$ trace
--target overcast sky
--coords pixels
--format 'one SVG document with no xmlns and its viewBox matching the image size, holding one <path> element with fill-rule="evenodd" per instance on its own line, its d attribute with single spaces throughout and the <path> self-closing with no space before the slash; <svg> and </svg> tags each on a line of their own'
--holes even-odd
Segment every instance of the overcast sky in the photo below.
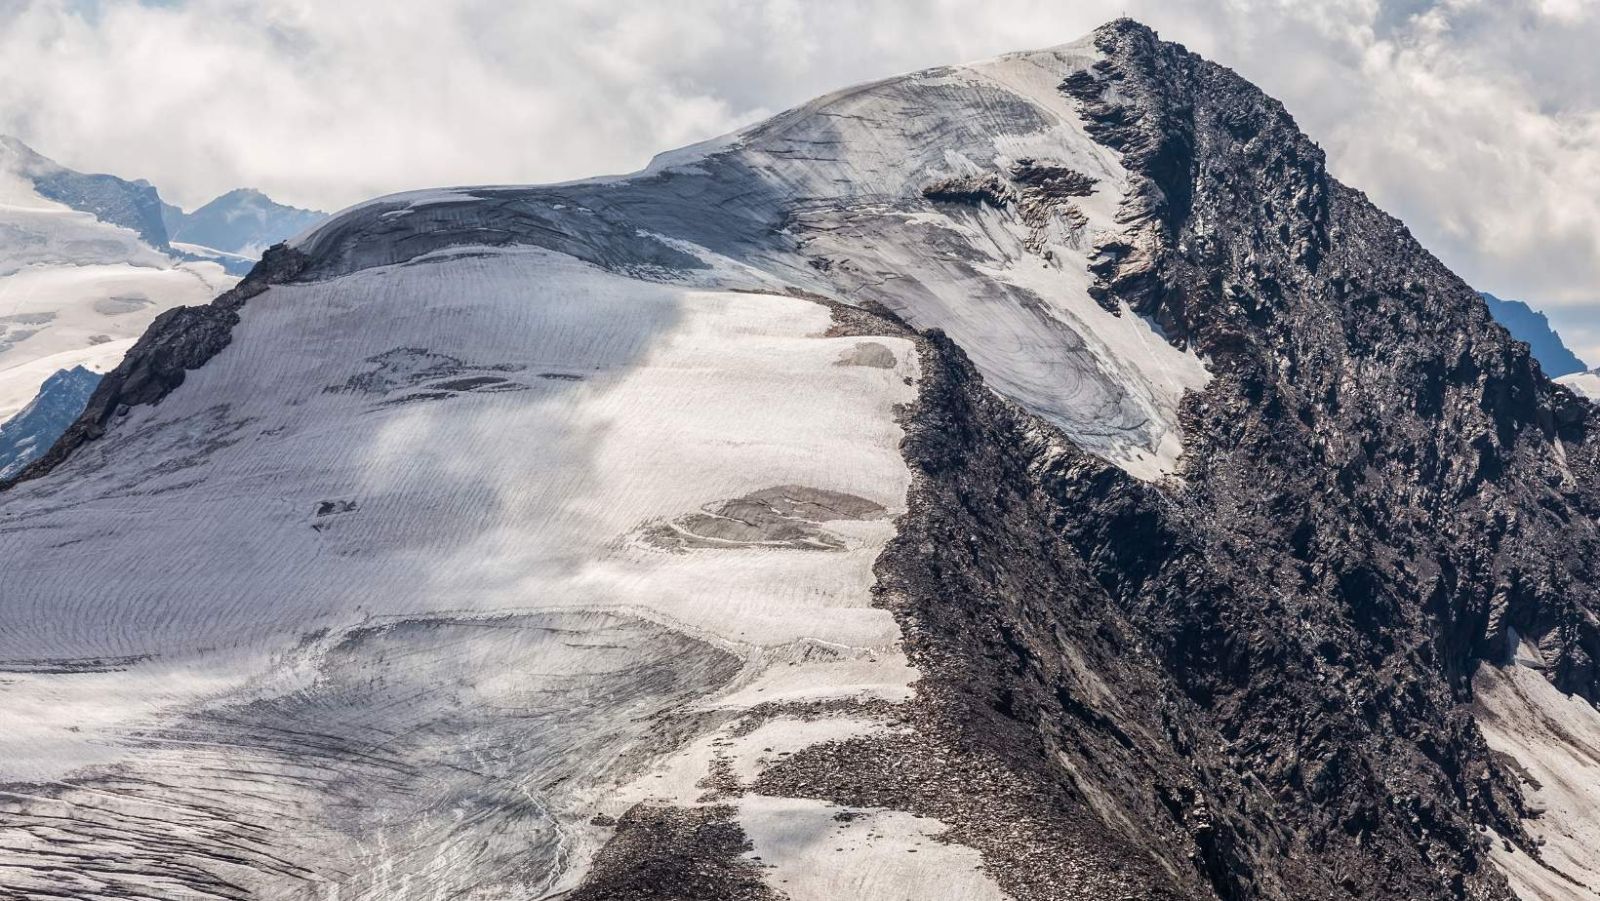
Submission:
<svg viewBox="0 0 1600 901">
<path fill-rule="evenodd" d="M 541 0 L 0 0 L 0 128 L 71 167 L 149 179 L 170 199 L 190 208 L 234 186 L 255 186 L 286 202 L 331 210 L 381 193 L 445 184 L 542 182 L 638 169 L 654 152 L 720 134 L 836 87 L 918 68 L 1064 42 L 1124 13 L 1238 71 L 1281 100 L 1328 153 L 1332 172 L 1407 221 L 1425 244 L 1477 287 L 1542 307 L 1590 364 L 1600 363 L 1600 52 L 1600 0 L 922 0 Z"/>
</svg>

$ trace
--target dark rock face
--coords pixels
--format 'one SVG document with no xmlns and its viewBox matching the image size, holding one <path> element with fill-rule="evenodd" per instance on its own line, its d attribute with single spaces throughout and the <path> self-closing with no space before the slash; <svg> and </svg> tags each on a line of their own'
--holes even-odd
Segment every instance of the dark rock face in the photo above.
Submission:
<svg viewBox="0 0 1600 901">
<path fill-rule="evenodd" d="M 80 366 L 58 372 L 46 379 L 35 398 L 28 406 L 0 426 L 0 479 L 5 479 L 19 472 L 53 445 L 56 440 L 79 416 L 100 379 L 100 375 Z"/>
<path fill-rule="evenodd" d="M 1553 378 L 1585 371 L 1590 368 L 1565 345 L 1560 335 L 1553 329 L 1544 313 L 1536 311 L 1521 301 L 1505 300 L 1483 291 L 1482 296 L 1494 318 L 1515 338 L 1528 344 L 1532 355 L 1540 364 L 1546 376 Z"/>
<path fill-rule="evenodd" d="M 762 881 L 759 865 L 743 855 L 753 848 L 734 818 L 734 809 L 727 806 L 679 808 L 640 804 L 629 810 L 616 825 L 616 834 L 596 859 L 592 871 L 581 886 L 567 896 L 573 901 L 684 901 L 715 898 L 730 901 L 777 901 L 780 896 Z"/>
<path fill-rule="evenodd" d="M 1053 427 L 989 393 L 961 351 L 937 333 L 924 337 L 923 396 L 908 418 L 904 452 L 916 475 L 908 514 L 878 566 L 882 603 L 896 613 L 924 680 L 908 712 L 911 735 L 840 743 L 804 750 L 764 777 L 765 788 L 853 805 L 906 808 L 953 824 L 953 838 L 981 850 L 995 879 L 1015 897 L 1288 899 L 1311 898 L 1504 899 L 1513 895 L 1487 859 L 1491 829 L 1537 855 L 1518 822 L 1527 812 L 1503 760 L 1490 752 L 1469 712 L 1473 669 L 1504 661 L 1511 630 L 1538 643 L 1558 687 L 1596 701 L 1597 480 L 1592 411 L 1542 377 L 1527 349 L 1494 324 L 1479 297 L 1416 244 L 1402 226 L 1326 175 L 1321 155 L 1278 105 L 1235 76 L 1126 21 L 1099 33 L 1108 61 L 1065 86 L 1137 172 L 1124 215 L 1142 223 L 1147 244 L 1104 248 L 1097 291 L 1111 309 L 1121 300 L 1209 359 L 1217 378 L 1187 405 L 1184 486 L 1151 487 L 1075 447 Z M 942 202 L 1005 202 L 996 184 L 934 186 Z"/>
<path fill-rule="evenodd" d="M 304 267 L 304 256 L 294 249 L 281 245 L 269 249 L 247 278 L 206 306 L 174 308 L 160 315 L 119 364 L 99 382 L 80 415 L 49 450 L 17 474 L 0 482 L 0 490 L 18 482 L 47 474 L 84 443 L 99 438 L 111 417 L 133 405 L 156 403 L 184 382 L 186 372 L 203 365 L 231 342 L 231 329 L 239 322 L 238 311 L 248 299 L 265 291 L 270 284 L 291 279 Z"/>
<path fill-rule="evenodd" d="M 1592 411 L 1542 377 L 1527 349 L 1494 325 L 1480 297 L 1416 244 L 1402 225 L 1326 174 L 1321 154 L 1278 105 L 1237 77 L 1126 21 L 1099 32 L 1106 61 L 1067 84 L 1104 142 L 1123 151 L 1137 177 L 1123 215 L 1144 222 L 1148 246 L 1106 249 L 1097 291 L 1155 319 L 1171 337 L 1210 359 L 1215 381 L 1186 404 L 1185 489 L 1158 494 L 1088 461 L 1063 466 L 1035 458 L 1010 467 L 1031 474 L 1050 506 L 1026 516 L 1069 548 L 1154 659 L 1158 682 L 1174 689 L 1180 729 L 1140 727 L 1110 716 L 1141 756 L 1176 751 L 1194 768 L 1187 784 L 1155 783 L 1179 824 L 1193 824 L 1194 860 L 1219 897 L 1507 898 L 1507 888 L 1487 866 L 1479 823 L 1517 839 L 1520 802 L 1467 712 L 1474 667 L 1505 659 L 1510 628 L 1539 645 L 1559 689 L 1600 701 L 1597 454 Z M 1026 630 L 1041 614 L 1021 605 L 1037 593 L 1008 591 L 1027 569 L 996 557 L 1007 545 L 976 545 L 960 576 L 1001 597 L 995 629 Z M 1044 640 L 1063 631 L 1051 625 L 1039 639 L 997 640 L 975 659 L 1001 658 L 1023 675 L 1061 659 Z M 945 457 L 968 457 L 990 429 L 944 427 Z M 1047 747 L 1063 723 L 1048 703 L 1023 706 Z M 1006 511 L 990 488 L 960 473 L 953 488 Z M 1082 727 L 1062 743 L 1090 749 Z"/>
<path fill-rule="evenodd" d="M 1314 553 L 1339 550 L 1343 585 L 1326 586 L 1378 627 L 1395 613 L 1395 596 L 1428 598 L 1425 613 L 1448 618 L 1445 650 L 1497 659 L 1506 624 L 1536 639 L 1558 659 L 1557 685 L 1600 701 L 1597 635 L 1574 625 L 1597 606 L 1594 559 L 1597 454 L 1592 411 L 1542 377 L 1526 348 L 1495 327 L 1480 297 L 1413 241 L 1404 226 L 1325 174 L 1319 149 L 1298 133 L 1282 108 L 1231 73 L 1127 24 L 1108 28 L 1100 38 L 1114 57 L 1102 74 L 1128 100 L 1090 112 L 1142 131 L 1175 130 L 1181 137 L 1148 136 L 1145 144 L 1194 146 L 1187 163 L 1152 154 L 1145 165 L 1190 171 L 1189 184 L 1161 189 L 1159 171 L 1147 172 L 1147 189 L 1164 197 L 1136 198 L 1162 233 L 1142 284 L 1129 284 L 1120 266 L 1102 286 L 1213 360 L 1217 384 L 1189 406 L 1188 496 L 1231 517 L 1248 516 L 1255 535 L 1272 535 L 1301 562 Z M 1341 550 L 1317 532 L 1327 517 L 1361 539 Z M 1374 550 L 1381 545 L 1409 559 L 1432 556 L 1431 566 L 1397 567 Z M 1284 473 L 1316 481 L 1287 498 Z M 1327 583 L 1314 564 L 1297 581 Z M 1471 667 L 1459 660 L 1447 676 L 1456 681 Z"/>
</svg>

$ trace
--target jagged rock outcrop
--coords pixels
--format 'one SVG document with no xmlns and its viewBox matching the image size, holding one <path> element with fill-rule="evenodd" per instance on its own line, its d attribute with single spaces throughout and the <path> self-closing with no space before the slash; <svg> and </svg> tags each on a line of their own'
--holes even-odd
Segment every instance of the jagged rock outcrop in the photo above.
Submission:
<svg viewBox="0 0 1600 901">
<path fill-rule="evenodd" d="M 1296 131 L 1283 109 L 1230 73 L 1125 22 L 1100 32 L 1109 59 L 1070 85 L 1106 140 L 1124 148 L 1146 181 L 1127 209 L 1159 236 L 1139 259 L 1108 268 L 1100 287 L 1208 358 L 1216 380 L 1185 405 L 1187 491 L 1176 494 L 1187 552 L 1171 540 L 1133 547 L 1089 520 L 1077 528 L 1079 547 L 1102 563 L 1100 578 L 1133 610 L 1171 661 L 1184 691 L 1212 713 L 1241 763 L 1293 802 L 1310 848 L 1385 859 L 1382 879 L 1412 879 L 1405 896 L 1494 894 L 1472 831 L 1475 821 L 1514 836 L 1504 777 L 1464 711 L 1474 669 L 1507 660 L 1517 636 L 1537 644 L 1559 689 L 1600 701 L 1596 458 L 1593 413 L 1541 376 L 1527 349 L 1492 323 L 1479 297 L 1360 194 L 1325 175 L 1321 152 Z M 1397 883 L 1362 886 L 1357 888 L 1397 892 Z"/>
</svg>

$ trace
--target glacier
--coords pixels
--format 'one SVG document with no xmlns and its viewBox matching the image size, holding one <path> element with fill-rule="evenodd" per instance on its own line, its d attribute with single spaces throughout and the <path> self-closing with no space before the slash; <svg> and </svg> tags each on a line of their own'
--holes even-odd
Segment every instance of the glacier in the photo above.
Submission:
<svg viewBox="0 0 1600 901">
<path fill-rule="evenodd" d="M 24 895 L 58 883 L 86 893 L 203 891 L 210 865 L 163 870 L 165 855 L 213 859 L 253 830 L 296 836 L 211 875 L 265 896 L 391 897 L 501 889 L 538 894 L 573 888 L 615 819 L 640 802 L 692 805 L 718 771 L 752 781 L 777 746 L 890 728 L 872 705 L 905 700 L 917 678 L 890 613 L 873 605 L 873 566 L 907 500 L 898 413 L 916 394 L 918 355 L 899 327 L 858 330 L 833 296 L 881 308 L 964 341 L 997 387 L 1144 479 L 1166 478 L 1182 447 L 1174 416 L 1182 392 L 1205 385 L 1205 365 L 1131 312 L 1104 309 L 1088 295 L 1090 259 L 1117 224 L 1125 177 L 1114 154 L 1090 140 L 1057 83 L 1096 56 L 1084 43 L 967 67 L 932 70 L 835 95 L 630 177 L 539 188 L 460 189 L 386 198 L 347 211 L 292 242 L 308 271 L 249 300 L 228 346 L 156 406 L 134 406 L 48 476 L 16 484 L 0 506 L 0 553 L 7 562 L 0 630 L 6 718 L 25 724 L 0 738 L 5 779 L 55 787 L 7 797 L 8 821 L 41 822 L 70 806 L 89 835 L 49 870 L 11 884 Z M 1002 897 L 970 849 L 936 840 L 939 824 L 885 812 L 864 825 L 837 877 L 865 898 L 959 887 L 963 897 Z M 838 827 L 828 804 L 748 798 L 734 815 L 775 873 L 808 873 Z M 1093 181 L 1087 196 L 1039 197 L 1027 223 L 1008 207 L 1023 202 L 930 204 L 922 192 L 938 180 L 1047 163 Z M 49 848 L 35 830 L 0 842 L 0 859 L 32 858 Z M 819 723 L 781 710 L 844 702 L 864 712 Z M 173 834 L 154 848 L 129 831 L 142 818 L 168 822 Z M 193 804 L 167 797 L 174 778 L 191 785 Z M 645 724 L 666 712 L 679 719 L 666 736 Z M 729 731 L 778 704 L 746 738 Z M 241 799 L 223 815 L 207 795 Z M 750 520 L 752 503 L 778 512 Z"/>
<path fill-rule="evenodd" d="M 1324 491 L 1336 530 L 1292 524 L 1294 467 L 1362 443 L 1347 433 L 1279 462 L 1277 487 L 1228 468 L 1225 421 L 1276 435 L 1342 413 L 1338 397 L 1255 420 L 1250 381 L 1214 358 L 1246 338 L 1162 326 L 1120 289 L 1170 258 L 1174 244 L 1227 232 L 1201 205 L 1185 232 L 1165 228 L 1146 149 L 1106 138 L 1127 111 L 1094 107 L 1065 88 L 1094 80 L 1102 106 L 1140 96 L 1132 65 L 1161 74 L 1181 56 L 1128 22 L 1079 42 L 847 88 L 717 140 L 660 156 L 641 172 L 556 185 L 443 188 L 379 198 L 345 210 L 278 247 L 211 305 L 150 318 L 52 453 L 0 490 L 0 893 L 21 898 L 100 897 L 329 899 L 726 897 L 768 899 L 1304 897 L 1303 887 L 1431 886 L 1444 897 L 1590 899 L 1593 794 L 1576 783 L 1592 771 L 1593 707 L 1516 662 L 1478 670 L 1477 724 L 1433 678 L 1376 667 L 1341 695 L 1327 680 L 1351 655 L 1329 636 L 1363 636 L 1294 586 L 1327 574 L 1359 626 L 1381 620 L 1390 571 L 1350 550 L 1368 537 Z M 1312 272 L 1320 263 L 1289 225 L 1261 231 L 1218 293 L 1247 321 L 1280 256 Z M 1545 784 L 1546 826 L 1508 800 L 1501 770 L 1472 771 L 1475 832 L 1447 792 L 1417 800 L 1493 747 Z M 1460 357 L 1489 353 L 1513 376 L 1527 369 L 1474 294 L 1450 282 L 1476 304 Z M 1547 623 L 1517 604 L 1538 591 L 1511 586 L 1479 625 L 1486 641 Z M 1293 124 L 1269 103 L 1254 119 L 1230 106 L 1224 134 L 1242 143 Z M 1253 571 L 1233 554 L 1264 521 L 1293 534 Z M 1290 171 L 1296 226 L 1325 230 L 1328 201 Z M 1379 637 L 1420 657 L 1473 644 L 1395 628 Z M 1577 626 L 1529 638 L 1540 668 L 1571 652 Z M 1560 459 L 1568 483 L 1591 477 L 1594 448 L 1576 439 Z M 1263 668 L 1259 694 L 1230 695 L 1205 680 Z M 1393 733 L 1360 733 L 1367 711 L 1392 689 Z M 1547 487 L 1548 459 L 1562 443 L 1517 445 Z M 1588 414 L 1562 406 L 1545 417 L 1569 439 Z M 1350 305 L 1426 296 L 1412 281 Z M 1345 359 L 1352 398 L 1376 353 Z M 1362 458 L 1328 478 L 1352 481 L 1382 470 Z M 1349 239 L 1401 245 L 1397 223 Z M 1538 506 L 1518 495 L 1492 514 L 1507 520 Z M 1459 459 L 1492 459 L 1490 428 Z M 1304 817 L 1344 817 L 1308 842 Z M 1395 564 L 1405 580 L 1451 561 Z M 1482 860 L 1453 882 L 1439 861 Z M 151 269 L 197 279 L 212 263 Z M 1438 482 L 1462 477 L 1452 444 Z M 1548 850 L 1537 867 L 1522 849 L 1537 836 Z M 961 723 L 976 751 L 937 730 Z"/>
</svg>

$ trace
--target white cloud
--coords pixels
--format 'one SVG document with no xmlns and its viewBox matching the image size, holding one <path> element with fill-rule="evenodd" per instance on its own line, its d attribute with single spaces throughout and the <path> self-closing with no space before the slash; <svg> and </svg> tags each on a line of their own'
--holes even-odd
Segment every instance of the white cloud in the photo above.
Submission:
<svg viewBox="0 0 1600 901">
<path fill-rule="evenodd" d="M 150 178 L 170 197 L 191 206 L 234 186 L 251 185 L 298 204 L 332 209 L 379 193 L 442 184 L 550 181 L 638 168 L 655 152 L 721 133 L 833 88 L 911 69 L 1070 40 L 1115 15 L 1130 14 L 1257 82 L 1280 99 L 1327 149 L 1334 172 L 1407 221 L 1422 239 L 1475 285 L 1544 306 L 1568 332 L 1588 331 L 1582 352 L 1600 363 L 1600 149 L 1600 4 L 1592 0 L 1094 0 L 685 0 L 681 2 L 565 0 L 512 4 L 488 0 L 169 0 L 0 0 L 0 126 L 70 166 Z"/>
</svg>

